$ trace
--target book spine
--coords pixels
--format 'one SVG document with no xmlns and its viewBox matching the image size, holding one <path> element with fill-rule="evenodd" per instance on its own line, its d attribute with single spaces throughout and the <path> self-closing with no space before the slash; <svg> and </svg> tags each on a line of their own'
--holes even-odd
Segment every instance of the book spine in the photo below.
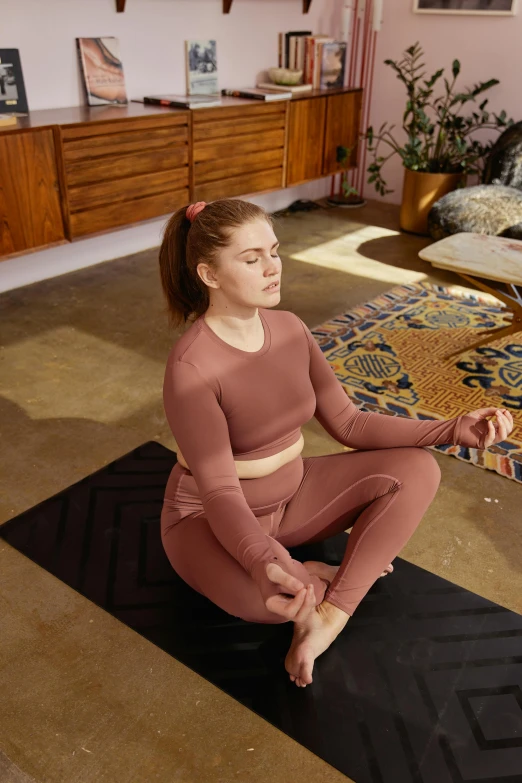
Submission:
<svg viewBox="0 0 522 783">
<path fill-rule="evenodd" d="M 165 106 L 172 107 L 188 107 L 188 103 L 181 102 L 164 99 L 152 98 L 144 97 L 143 101 L 146 104 Z"/>
<path fill-rule="evenodd" d="M 83 84 L 86 98 L 87 98 L 88 105 L 92 105 L 91 102 L 91 97 L 89 88 L 87 72 L 85 66 L 82 43 L 80 38 L 76 38 L 77 49 L 79 57 Z"/>
<path fill-rule="evenodd" d="M 297 61 L 297 69 L 302 71 L 304 64 L 304 47 L 305 41 L 304 37 L 300 36 L 298 40 Z"/>
<path fill-rule="evenodd" d="M 266 100 L 266 96 L 258 94 L 253 94 L 246 91 L 227 89 L 222 89 L 221 94 L 225 96 L 241 98 L 247 99 L 262 100 L 262 101 Z"/>
<path fill-rule="evenodd" d="M 310 55 L 309 59 L 308 78 L 307 82 L 313 86 L 313 78 L 315 59 L 315 38 L 311 38 L 309 46 L 309 55 Z"/>
<path fill-rule="evenodd" d="M 294 70 L 295 68 L 295 48 L 296 48 L 295 44 L 296 42 L 295 35 L 291 35 L 288 46 L 288 67 Z"/>
<path fill-rule="evenodd" d="M 185 40 L 185 62 L 186 84 L 186 94 L 189 95 L 191 94 L 190 65 L 189 54 L 189 41 Z"/>
<path fill-rule="evenodd" d="M 323 45 L 320 41 L 315 44 L 314 64 L 313 81 L 313 85 L 314 89 L 318 89 L 319 87 L 321 70 L 322 54 Z"/>
<path fill-rule="evenodd" d="M 290 35 L 289 33 L 285 33 L 285 41 L 284 62 L 284 67 L 287 68 L 289 67 L 289 55 L 290 39 Z"/>
</svg>

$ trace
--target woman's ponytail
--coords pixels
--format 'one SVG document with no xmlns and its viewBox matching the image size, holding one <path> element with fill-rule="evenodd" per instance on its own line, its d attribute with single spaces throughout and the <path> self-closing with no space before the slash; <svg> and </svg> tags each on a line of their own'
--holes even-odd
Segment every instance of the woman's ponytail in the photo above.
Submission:
<svg viewBox="0 0 522 783">
<path fill-rule="evenodd" d="M 189 316 L 200 308 L 203 302 L 206 287 L 198 277 L 200 284 L 194 279 L 193 274 L 188 264 L 187 254 L 188 234 L 192 224 L 186 216 L 186 212 L 189 204 L 175 211 L 166 225 L 159 253 L 159 259 L 161 283 L 166 300 L 170 325 L 176 329 L 187 322 Z"/>
</svg>

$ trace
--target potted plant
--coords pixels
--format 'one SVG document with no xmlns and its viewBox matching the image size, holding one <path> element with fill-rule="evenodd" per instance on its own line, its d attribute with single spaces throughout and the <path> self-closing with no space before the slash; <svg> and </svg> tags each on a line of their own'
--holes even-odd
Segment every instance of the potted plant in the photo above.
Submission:
<svg viewBox="0 0 522 783">
<path fill-rule="evenodd" d="M 454 60 L 452 64 L 452 80 L 444 79 L 444 92 L 434 98 L 434 86 L 443 77 L 444 69 L 437 70 L 429 79 L 425 79 L 425 66 L 421 59 L 424 54 L 418 42 L 405 50 L 399 63 L 388 58 L 384 62 L 395 70 L 398 79 L 405 85 L 407 97 L 401 126 L 406 135 L 406 141 L 401 145 L 392 133 L 395 126 L 385 122 L 376 133 L 371 126 L 363 136 L 368 141 L 368 151 L 373 153 L 373 160 L 367 170 L 369 174 L 368 183 L 373 183 L 378 193 L 384 195 L 393 191 L 387 188 L 382 175 L 382 167 L 395 153 L 401 157 L 405 172 L 400 218 L 400 225 L 403 230 L 427 235 L 427 216 L 432 204 L 448 192 L 466 184 L 467 175 L 481 175 L 485 157 L 493 145 L 493 141 L 483 142 L 472 135 L 476 132 L 486 129 L 503 130 L 514 122 L 507 119 L 505 110 L 497 114 L 486 111 L 487 99 L 483 100 L 478 107 L 473 106 L 466 116 L 461 114 L 464 107 L 476 101 L 477 97 L 500 82 L 495 78 L 458 92 L 455 85 L 460 71 L 460 61 Z M 381 142 L 391 148 L 387 155 L 378 155 Z"/>
</svg>

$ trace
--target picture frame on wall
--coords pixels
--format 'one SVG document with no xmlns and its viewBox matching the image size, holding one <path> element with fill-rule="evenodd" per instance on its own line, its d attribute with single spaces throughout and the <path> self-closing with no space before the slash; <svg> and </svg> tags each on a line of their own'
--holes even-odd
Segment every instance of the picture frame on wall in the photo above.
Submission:
<svg viewBox="0 0 522 783">
<path fill-rule="evenodd" d="M 22 70 L 19 49 L 0 49 L 0 113 L 18 115 L 25 115 L 29 112 Z"/>
<path fill-rule="evenodd" d="M 413 0 L 413 10 L 415 13 L 438 14 L 451 14 L 489 16 L 493 15 L 500 16 L 516 15 L 518 0 Z"/>
</svg>

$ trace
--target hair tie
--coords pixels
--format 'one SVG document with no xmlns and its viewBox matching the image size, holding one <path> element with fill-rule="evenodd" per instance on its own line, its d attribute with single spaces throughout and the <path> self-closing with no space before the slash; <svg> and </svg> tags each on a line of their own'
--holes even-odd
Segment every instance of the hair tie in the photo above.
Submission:
<svg viewBox="0 0 522 783">
<path fill-rule="evenodd" d="M 202 201 L 189 205 L 186 211 L 186 217 L 190 220 L 191 224 L 197 216 L 206 206 L 206 202 Z"/>
</svg>

